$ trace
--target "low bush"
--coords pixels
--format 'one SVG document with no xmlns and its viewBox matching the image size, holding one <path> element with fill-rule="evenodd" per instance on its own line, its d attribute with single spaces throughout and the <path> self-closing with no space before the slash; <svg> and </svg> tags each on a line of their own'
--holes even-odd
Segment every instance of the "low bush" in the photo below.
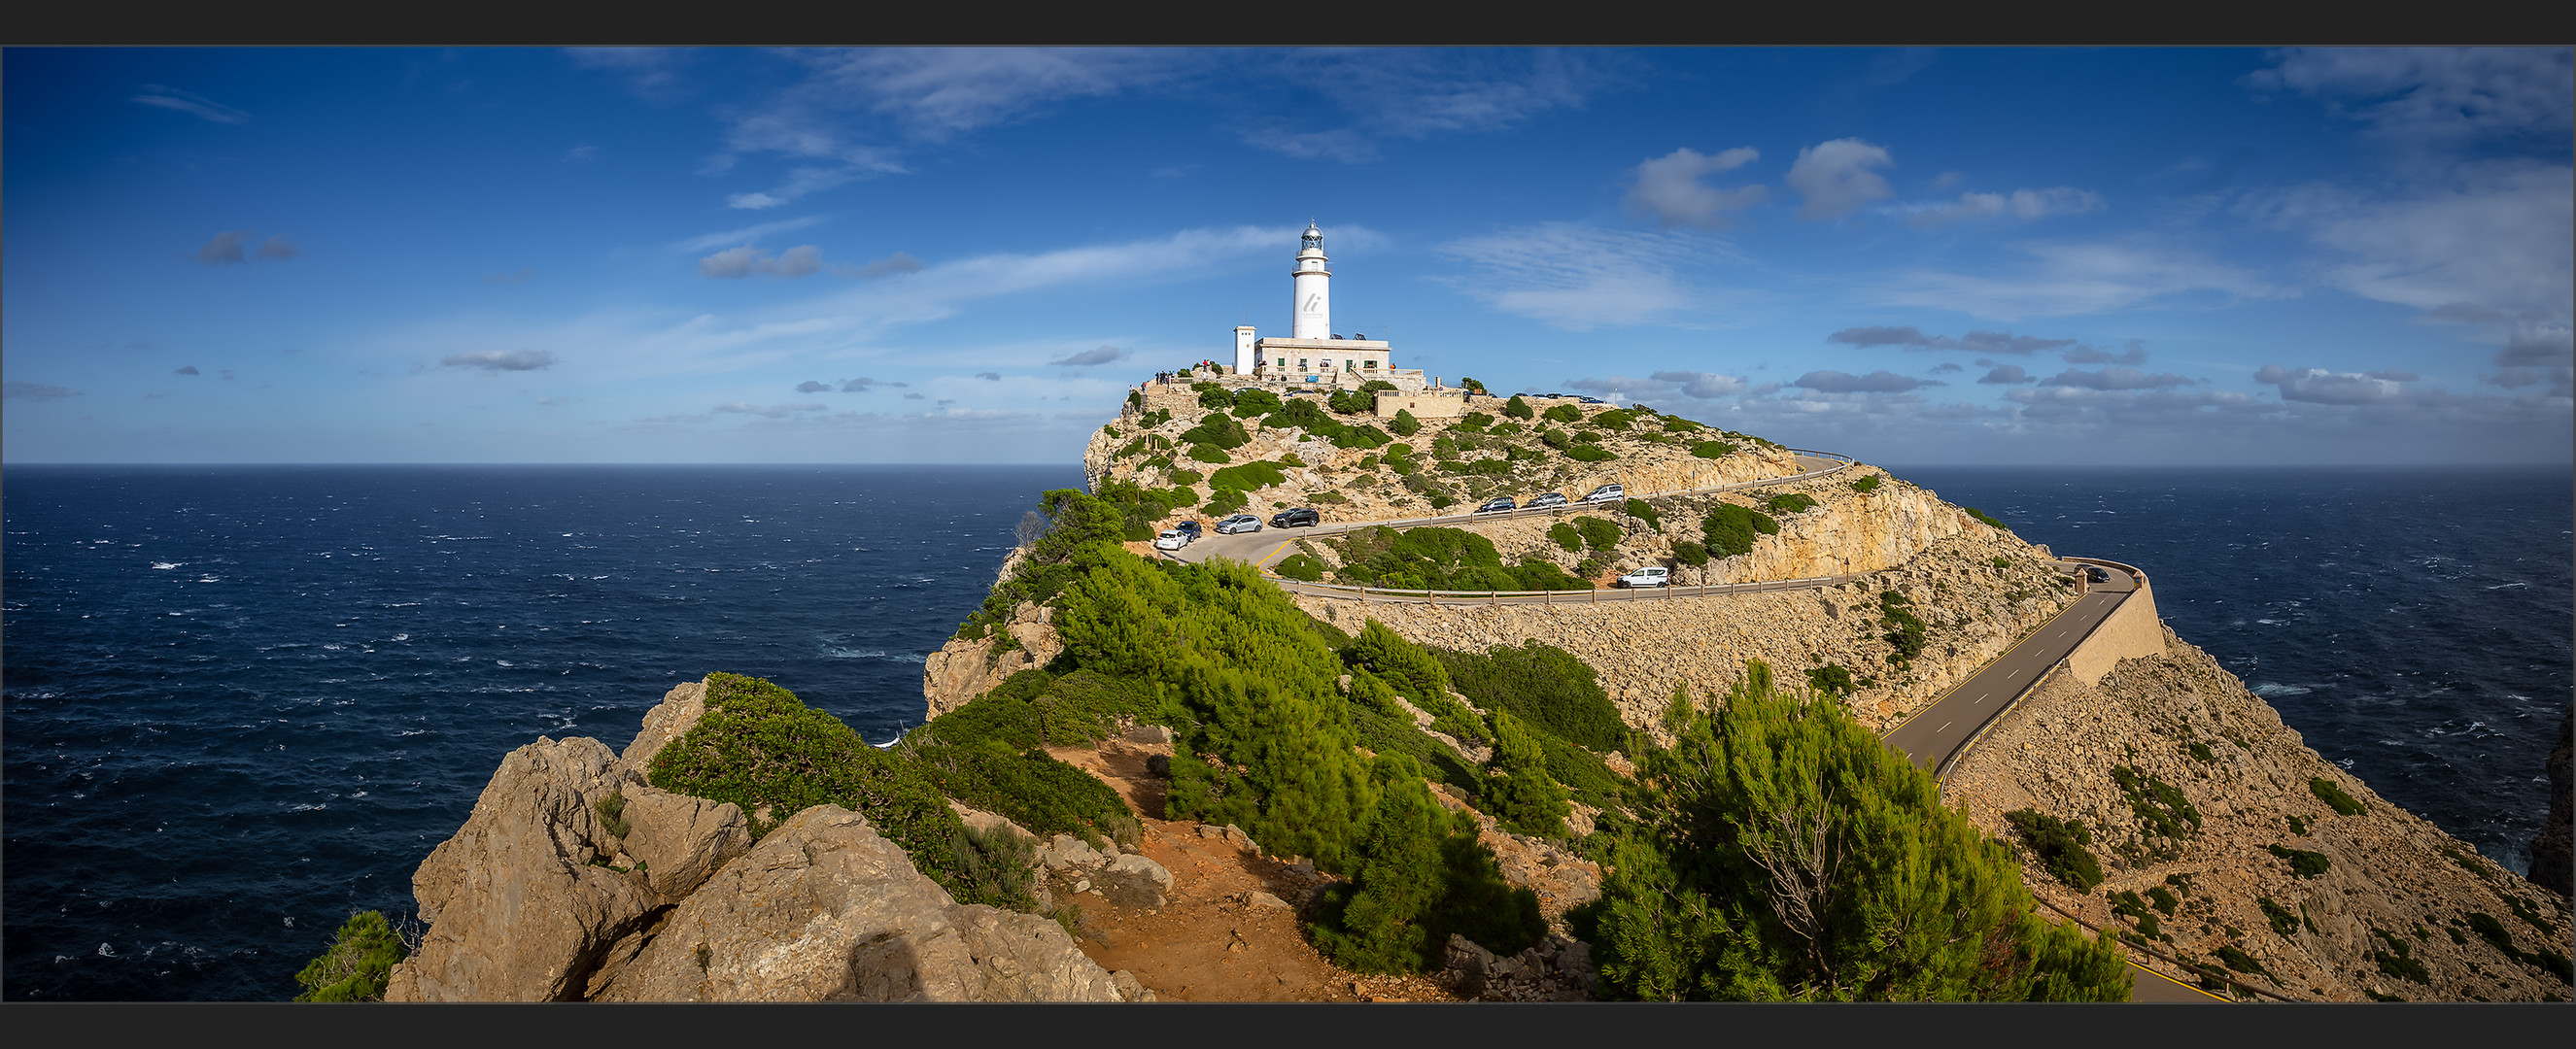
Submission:
<svg viewBox="0 0 2576 1049">
<path fill-rule="evenodd" d="M 2337 813 L 2348 816 L 2363 815 L 2367 808 L 2330 780 L 2320 777 L 2309 780 L 2309 786 L 2313 794 Z"/>
<path fill-rule="evenodd" d="M 1178 440 L 1184 443 L 1211 445 L 1222 449 L 1231 450 L 1249 443 L 1250 436 L 1241 421 L 1224 413 L 1209 413 L 1198 424 L 1178 434 Z"/>
<path fill-rule="evenodd" d="M 1169 471 L 1167 478 L 1169 485 L 1175 488 L 1186 488 L 1194 486 L 1205 480 L 1205 476 L 1199 471 L 1183 468 L 1174 468 Z"/>
<path fill-rule="evenodd" d="M 2208 745 L 2202 742 L 2194 741 L 2188 745 L 2187 750 L 2194 759 L 2205 763 L 2214 761 L 2215 757 L 2214 753 Z"/>
<path fill-rule="evenodd" d="M 1632 498 L 1625 501 L 1624 508 L 1627 515 L 1645 523 L 1650 530 L 1661 531 L 1660 516 L 1646 500 Z"/>
<path fill-rule="evenodd" d="M 1219 469 L 1211 475 L 1209 483 L 1216 488 L 1249 492 L 1285 483 L 1287 476 L 1278 462 L 1265 460 L 1248 462 Z"/>
<path fill-rule="evenodd" d="M 1663 429 L 1669 433 L 1686 433 L 1704 428 L 1703 424 L 1681 417 L 1668 415 L 1663 417 Z"/>
<path fill-rule="evenodd" d="M 1220 488 L 1215 490 L 1210 501 L 1201 507 L 1201 512 L 1212 517 L 1223 517 L 1242 511 L 1249 503 L 1248 497 L 1244 492 L 1234 489 Z"/>
<path fill-rule="evenodd" d="M 2266 848 L 2275 857 L 2288 861 L 2293 875 L 2302 878 L 2313 878 L 2326 872 L 2331 866 L 2330 858 L 2318 852 L 2288 848 L 2277 843 Z"/>
<path fill-rule="evenodd" d="M 1550 526 L 1547 535 L 1549 539 L 1568 552 L 1579 552 L 1584 545 L 1582 536 L 1569 522 L 1559 521 Z"/>
<path fill-rule="evenodd" d="M 1594 444 L 1577 443 L 1570 448 L 1564 450 L 1564 454 L 1577 461 L 1589 463 L 1615 460 L 1615 454 Z"/>
<path fill-rule="evenodd" d="M 2010 558 L 1999 555 L 1991 558 L 1989 564 L 1998 571 L 2010 570 L 2011 564 Z"/>
<path fill-rule="evenodd" d="M 1702 523 L 1707 548 L 1714 557 L 1732 557 L 1751 552 L 1756 534 L 1778 534 L 1779 526 L 1773 518 L 1756 510 L 1732 503 L 1719 503 L 1705 516 Z"/>
<path fill-rule="evenodd" d="M 2132 810 L 2142 824 L 2142 832 L 2172 839 L 2186 838 L 2201 829 L 2201 816 L 2182 791 L 2159 779 L 2122 764 L 2111 769 L 2113 778 L 2129 802 Z"/>
<path fill-rule="evenodd" d="M 1841 696 L 1849 696 L 1855 687 L 1854 678 L 1848 669 L 1838 664 L 1828 664 L 1808 670 L 1807 675 L 1810 686 L 1816 691 Z"/>
<path fill-rule="evenodd" d="M 1905 606 L 1909 603 L 1902 593 L 1889 589 L 1880 595 L 1882 615 L 1881 625 L 1888 629 L 1882 636 L 1894 649 L 1889 658 L 1890 662 L 1901 666 L 1920 656 L 1928 641 L 1928 626 Z"/>
<path fill-rule="evenodd" d="M 1578 516 L 1573 521 L 1574 529 L 1579 533 L 1584 545 L 1596 552 L 1614 549 L 1624 533 L 1620 526 L 1613 522 L 1603 518 L 1588 516 Z"/>
<path fill-rule="evenodd" d="M 1252 418 L 1264 416 L 1276 411 L 1283 405 L 1279 395 L 1271 391 L 1248 387 L 1235 390 L 1232 402 L 1233 414 L 1240 418 Z"/>
<path fill-rule="evenodd" d="M 1526 560 L 1518 566 L 1504 566 L 1491 540 L 1477 534 L 1453 528 L 1429 527 L 1401 531 L 1377 527 L 1350 533 L 1340 545 L 1343 567 L 1337 575 L 1340 582 L 1405 589 L 1485 590 L 1505 591 L 1591 589 L 1589 581 L 1566 575 L 1561 568 L 1541 560 Z M 1442 505 L 1436 489 L 1430 495 L 1435 506 Z"/>
<path fill-rule="evenodd" d="M 1540 417 L 1549 421 L 1571 424 L 1581 421 L 1583 417 L 1581 410 L 1572 404 L 1556 404 L 1541 413 Z"/>
<path fill-rule="evenodd" d="M 1430 649 L 1454 689 L 1487 710 L 1507 710 L 1540 730 L 1596 752 L 1625 749 L 1629 738 L 1626 725 L 1592 668 L 1565 650 L 1531 639 L 1518 646 L 1496 644 L 1480 654 L 1446 649 Z"/>
<path fill-rule="evenodd" d="M 2006 813 L 2006 819 L 2029 846 L 2043 869 L 2078 892 L 2087 894 L 2104 880 L 2097 858 L 2090 850 L 2091 834 L 2081 820 L 2065 820 L 2031 809 L 2022 809 Z"/>
<path fill-rule="evenodd" d="M 2276 935 L 2287 938 L 2294 936 L 2299 931 L 2300 921 L 2297 915 L 2268 897 L 2259 897 L 2256 902 Z"/>
<path fill-rule="evenodd" d="M 1701 441 L 1693 444 L 1691 454 L 1697 457 L 1713 459 L 1722 458 L 1732 454 L 1737 450 L 1737 445 L 1723 441 Z"/>
<path fill-rule="evenodd" d="M 1452 430 L 1481 431 L 1490 426 L 1495 420 L 1495 416 L 1488 413 L 1470 411 L 1459 417 L 1452 425 Z"/>
<path fill-rule="evenodd" d="M 1882 478 L 1877 475 L 1871 475 L 1851 482 L 1851 487 L 1854 491 L 1865 494 L 1874 492 L 1880 485 Z"/>
<path fill-rule="evenodd" d="M 295 979 L 304 990 L 294 998 L 299 1002 L 356 1002 L 381 1001 L 391 968 L 407 955 L 402 940 L 380 911 L 354 912 L 338 930 L 333 943 L 299 972 Z"/>
<path fill-rule="evenodd" d="M 2233 945 L 2221 945 L 2213 955 L 2230 969 L 2242 973 L 2270 976 L 2258 960 Z"/>
<path fill-rule="evenodd" d="M 1322 563 L 1313 557 L 1301 553 L 1289 555 L 1272 567 L 1275 573 L 1283 577 L 1304 582 L 1317 582 L 1322 579 L 1325 569 Z"/>
<path fill-rule="evenodd" d="M 694 728 L 664 748 L 651 764 L 647 782 L 666 791 L 735 804 L 754 817 L 750 828 L 755 838 L 765 836 L 787 817 L 815 805 L 832 803 L 865 815 L 877 831 L 904 848 L 922 872 L 964 902 L 984 902 L 966 880 L 956 854 L 964 829 L 939 791 L 911 763 L 868 745 L 840 719 L 802 704 L 790 691 L 761 679 L 717 672 L 707 678 L 705 713 Z"/>
<path fill-rule="evenodd" d="M 1231 457 L 1222 449 L 1210 444 L 1201 443 L 1191 445 L 1186 454 L 1190 459 L 1215 465 L 1222 465 L 1231 461 Z"/>
<path fill-rule="evenodd" d="M 1964 511 L 1973 518 L 1997 530 L 2009 531 L 2008 527 L 1997 519 L 1974 508 L 1962 507 Z"/>
<path fill-rule="evenodd" d="M 1423 425 L 1407 410 L 1400 409 L 1389 423 L 1389 430 L 1397 436 L 1410 437 L 1418 433 Z"/>
<path fill-rule="evenodd" d="M 1705 566 L 1710 558 L 1707 548 L 1699 542 L 1687 540 L 1676 540 L 1672 546 L 1674 560 L 1681 564 L 1695 568 Z"/>
<path fill-rule="evenodd" d="M 1534 409 L 1521 395 L 1515 394 L 1506 401 L 1501 410 L 1501 414 L 1507 418 L 1521 420 L 1532 420 L 1535 415 Z"/>
<path fill-rule="evenodd" d="M 1817 505 L 1816 499 L 1802 493 L 1788 493 L 1770 497 L 1766 502 L 1767 509 L 1773 514 L 1782 515 L 1792 515 L 1801 513 Z"/>
<path fill-rule="evenodd" d="M 1339 966 L 1361 972 L 1438 971 L 1449 935 L 1460 934 L 1497 953 L 1513 954 L 1544 937 L 1546 928 L 1533 892 L 1507 884 L 1491 854 L 1479 844 L 1473 816 L 1445 811 L 1424 785 L 1422 770 L 1413 760 L 1383 754 L 1375 761 L 1371 778 L 1382 787 L 1377 806 L 1368 816 L 1361 861 L 1351 881 L 1330 886 L 1323 895 L 1310 930 L 1318 947 Z"/>
</svg>

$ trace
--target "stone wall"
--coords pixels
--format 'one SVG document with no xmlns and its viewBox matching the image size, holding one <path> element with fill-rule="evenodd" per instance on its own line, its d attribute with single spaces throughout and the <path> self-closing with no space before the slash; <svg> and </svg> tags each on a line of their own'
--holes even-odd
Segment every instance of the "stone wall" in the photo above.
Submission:
<svg viewBox="0 0 2576 1049">
<path fill-rule="evenodd" d="M 2112 671 L 2122 659 L 2162 655 L 2166 650 L 2166 631 L 2157 612 L 2150 583 L 2144 572 L 2125 564 L 2088 558 L 2068 558 L 2079 562 L 2099 565 L 2132 575 L 2137 588 L 2121 605 L 2079 644 L 2067 659 L 2068 670 L 2086 685 L 2095 684 Z"/>
</svg>

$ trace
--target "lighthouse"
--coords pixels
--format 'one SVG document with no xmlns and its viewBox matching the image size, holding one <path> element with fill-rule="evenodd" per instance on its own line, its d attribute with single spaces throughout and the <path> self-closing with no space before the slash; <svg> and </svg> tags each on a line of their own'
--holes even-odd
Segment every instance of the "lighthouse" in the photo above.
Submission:
<svg viewBox="0 0 2576 1049">
<path fill-rule="evenodd" d="M 1302 340 L 1323 340 L 1331 338 L 1328 258 L 1323 250 L 1321 230 L 1311 221 L 1301 237 L 1301 246 L 1292 269 L 1293 305 L 1292 338 Z"/>
</svg>

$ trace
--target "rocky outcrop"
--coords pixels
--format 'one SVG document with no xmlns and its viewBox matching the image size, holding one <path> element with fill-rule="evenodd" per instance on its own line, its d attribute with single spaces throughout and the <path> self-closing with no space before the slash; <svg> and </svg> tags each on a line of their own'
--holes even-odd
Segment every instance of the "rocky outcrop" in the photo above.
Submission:
<svg viewBox="0 0 2576 1049">
<path fill-rule="evenodd" d="M 2546 760 L 2546 771 L 2550 784 L 2550 806 L 2542 827 L 2530 847 L 2529 879 L 2566 897 L 2576 898 L 2576 856 L 2571 856 L 2571 816 L 2571 790 L 2576 790 L 2576 769 L 2571 769 L 2572 756 L 2576 756 L 2576 713 L 2562 718 L 2559 741 Z"/>
<path fill-rule="evenodd" d="M 703 682 L 671 689 L 622 757 L 595 739 L 540 740 L 506 756 L 459 833 L 437 847 L 414 875 L 414 892 L 426 932 L 416 953 L 394 969 L 385 997 L 391 1001 L 739 1000 L 1122 1001 L 1110 974 L 1084 957 L 1057 923 L 1040 917 L 957 903 L 859 815 L 828 804 L 797 813 L 755 845 L 740 807 L 652 788 L 643 777 L 655 753 L 693 727 L 704 708 Z"/>
<path fill-rule="evenodd" d="M 1497 955 L 1463 936 L 1452 933 L 1444 952 L 1447 972 L 1461 992 L 1479 1001 L 1590 1001 L 1597 976 L 1590 958 L 1590 946 L 1559 934 L 1510 956 Z"/>
<path fill-rule="evenodd" d="M 593 864 L 621 851 L 594 806 L 623 785 L 614 773 L 615 755 L 596 739 L 540 740 L 506 756 L 459 833 L 437 846 L 413 876 L 414 892 L 421 919 L 429 925 L 416 954 L 395 969 L 386 992 L 389 1001 L 543 1001 L 580 999 L 613 944 L 637 929 L 661 900 L 646 878 Z"/>
<path fill-rule="evenodd" d="M 878 835 L 861 815 L 827 804 L 798 813 L 673 911 L 643 950 L 598 997 L 612 1001 L 1122 1001 L 1109 973 L 1082 955 L 1060 925 L 1048 919 L 981 906 L 959 906 L 937 885 L 918 873 L 902 849 Z"/>
<path fill-rule="evenodd" d="M 1024 602 L 1014 608 L 1011 619 L 999 630 L 979 639 L 952 638 L 939 650 L 928 655 L 924 663 L 925 720 L 935 718 L 964 705 L 1021 671 L 1041 666 L 1062 652 L 1064 646 L 1052 624 L 1053 608 Z"/>
<path fill-rule="evenodd" d="M 2025 807 L 2088 825 L 2108 881 L 2080 894 L 2025 857 L 2024 879 L 2040 898 L 2086 921 L 2133 936 L 2132 957 L 2190 981 L 2171 957 L 2218 968 L 2270 994 L 2301 1000 L 2359 1000 L 2374 994 L 2418 1000 L 2534 1000 L 2570 994 L 2561 977 L 2545 971 L 2541 951 L 2565 953 L 2571 932 L 2565 903 L 2481 856 L 2474 847 L 2388 802 L 2316 751 L 2210 656 L 2168 634 L 2166 655 L 2124 660 L 2095 686 L 2061 674 L 2039 687 L 1956 765 L 1941 794 L 1990 835 L 2018 841 L 2004 813 Z M 2171 836 L 2153 829 L 2154 782 L 2171 788 L 2193 808 Z M 2361 804 L 2360 815 L 2337 813 L 2311 783 L 2319 780 Z M 2499 949 L 2479 929 L 2479 915 L 2510 938 L 2520 960 Z M 2123 892 L 2143 901 L 2143 915 L 2114 913 Z M 2124 789 L 2119 770 L 2127 769 L 2147 791 Z M 2298 853 L 2316 854 L 2305 874 L 2292 864 Z"/>
</svg>

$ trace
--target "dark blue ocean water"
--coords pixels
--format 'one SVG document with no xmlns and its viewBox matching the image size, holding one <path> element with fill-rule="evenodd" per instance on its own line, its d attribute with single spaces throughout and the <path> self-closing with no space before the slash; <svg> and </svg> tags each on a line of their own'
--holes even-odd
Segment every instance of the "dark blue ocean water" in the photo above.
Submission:
<svg viewBox="0 0 2576 1049">
<path fill-rule="evenodd" d="M 2519 872 L 2549 801 L 2543 761 L 2576 691 L 2575 482 L 2567 468 L 1982 469 L 1892 466 L 1891 472 L 2001 519 L 2024 538 L 2065 554 L 2103 557 L 2141 567 L 2152 581 L 2159 612 L 2180 638 L 2208 652 L 2272 705 L 2309 745 L 2394 801 Z"/>
<path fill-rule="evenodd" d="M 462 822 L 499 757 L 539 736 L 591 735 L 622 748 L 666 689 L 717 669 L 771 678 L 879 742 L 922 718 L 921 662 L 982 599 L 1023 515 L 1043 489 L 1081 485 L 1079 468 L 698 467 L 12 468 L 0 496 L 6 587 L 0 587 L 1 833 L 5 833 L 4 986 L 8 999 L 163 1000 L 282 999 L 296 992 L 293 975 L 353 909 L 410 913 L 409 872 Z"/>
<path fill-rule="evenodd" d="M 0 833 L 6 836 L 0 993 L 11 999 L 278 999 L 352 909 L 410 913 L 409 874 L 463 819 L 500 755 L 539 736 L 593 735 L 621 747 L 668 686 L 718 669 L 769 677 L 880 741 L 921 716 L 920 662 L 980 600 L 1036 492 L 1081 483 L 1076 468 L 698 467 L 10 468 L 1 494 Z M 2265 694 L 2315 746 L 2396 800 L 2496 855 L 2517 861 L 2546 803 L 2539 765 L 2570 692 L 2570 480 L 2567 472 L 1920 470 L 1897 472 L 2004 519 L 2034 542 L 2138 564 L 2152 574 L 2166 620 Z"/>
</svg>

